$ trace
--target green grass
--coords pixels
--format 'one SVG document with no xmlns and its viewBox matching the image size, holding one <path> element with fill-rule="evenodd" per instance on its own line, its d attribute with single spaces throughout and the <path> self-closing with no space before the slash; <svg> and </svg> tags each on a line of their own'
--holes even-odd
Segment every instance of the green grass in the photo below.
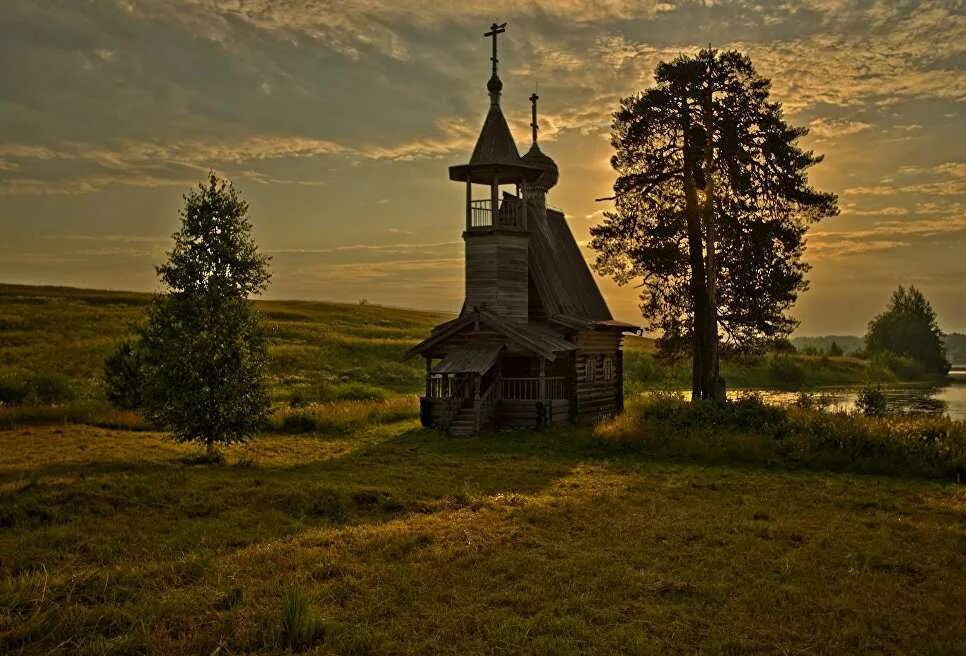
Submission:
<svg viewBox="0 0 966 656">
<path fill-rule="evenodd" d="M 423 386 L 424 365 L 418 359 L 402 361 L 405 350 L 427 335 L 430 328 L 446 318 L 442 315 L 380 306 L 291 301 L 258 301 L 270 342 L 269 382 L 273 400 L 286 403 L 293 399 L 301 403 L 380 399 L 418 392 Z M 6 387 L 21 386 L 28 403 L 56 384 L 68 389 L 60 395 L 83 401 L 104 401 L 101 378 L 104 360 L 143 317 L 150 296 L 146 294 L 0 284 L 0 398 Z M 28 389 L 31 380 L 42 383 Z"/>
<path fill-rule="evenodd" d="M 886 421 L 827 418 L 801 411 L 794 429 L 832 437 L 825 451 L 805 449 L 811 442 L 744 416 L 713 418 L 714 430 L 647 414 L 647 401 L 631 399 L 625 417 L 595 428 L 503 432 L 456 440 L 417 427 L 415 395 L 422 385 L 421 363 L 398 360 L 441 316 L 368 306 L 286 302 L 260 304 L 272 333 L 272 393 L 276 402 L 267 433 L 226 451 L 223 463 L 208 464 L 200 449 L 175 443 L 145 426 L 137 414 L 107 409 L 98 383 L 101 361 L 144 310 L 146 295 L 0 286 L 0 380 L 34 381 L 26 393 L 53 395 L 65 379 L 74 399 L 0 408 L 0 654 L 517 654 L 966 653 L 962 610 L 966 603 L 966 495 L 945 470 L 906 468 L 896 454 L 864 449 L 891 429 L 900 441 L 909 432 Z M 725 363 L 732 386 L 870 377 L 870 364 L 850 359 L 804 360 L 795 356 L 791 363 L 807 371 L 804 381 L 787 360 L 761 359 Z M 632 340 L 628 350 L 629 388 L 687 387 L 686 371 L 656 361 L 646 340 Z M 892 472 L 892 476 L 859 475 L 856 470 Z"/>
<path fill-rule="evenodd" d="M 445 439 L 405 421 L 344 435 L 266 436 L 229 451 L 226 465 L 190 465 L 192 450 L 157 435 L 77 426 L 43 426 L 0 433 L 0 652 L 33 654 L 214 653 L 284 653 L 290 644 L 314 653 L 578 654 L 699 653 L 963 653 L 966 630 L 961 620 L 966 588 L 954 583 L 966 577 L 966 497 L 960 487 L 899 479 L 706 463 L 642 453 L 589 429 L 492 434 L 471 439 Z"/>
</svg>

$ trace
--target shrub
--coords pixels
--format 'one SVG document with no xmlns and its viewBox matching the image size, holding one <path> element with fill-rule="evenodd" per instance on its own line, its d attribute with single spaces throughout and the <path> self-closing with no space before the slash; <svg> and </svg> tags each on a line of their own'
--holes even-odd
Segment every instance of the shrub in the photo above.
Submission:
<svg viewBox="0 0 966 656">
<path fill-rule="evenodd" d="M 142 405 L 143 370 L 141 356 L 136 345 L 129 340 L 125 340 L 118 347 L 104 362 L 104 374 L 105 392 L 108 400 L 118 409 L 133 410 L 139 409 Z"/>
<path fill-rule="evenodd" d="M 0 405 L 13 406 L 30 404 L 35 405 L 53 405 L 69 402 L 77 397 L 69 378 L 60 374 L 50 373 L 41 373 L 22 378 L 14 378 L 0 379 Z"/>
<path fill-rule="evenodd" d="M 806 380 L 806 373 L 802 366 L 791 357 L 783 354 L 772 354 L 768 363 L 768 375 L 775 385 L 781 388 L 788 389 L 797 389 L 803 386 Z"/>
<path fill-rule="evenodd" d="M 34 402 L 43 405 L 51 405 L 68 402 L 75 399 L 76 395 L 68 378 L 60 374 L 46 373 L 32 376 L 27 383 L 30 390 L 29 398 Z"/>
<path fill-rule="evenodd" d="M 720 427 L 741 430 L 758 430 L 780 427 L 784 420 L 784 413 L 781 408 L 766 404 L 758 394 L 748 394 L 736 400 L 727 402 L 723 404 L 710 401 L 687 402 L 677 394 L 658 393 L 649 395 L 644 407 L 643 417 L 671 424 L 680 428 Z"/>
<path fill-rule="evenodd" d="M 902 379 L 913 380 L 926 378 L 928 374 L 920 363 L 911 358 L 897 355 L 888 351 L 882 351 L 872 354 L 872 360 L 873 364 L 892 373 Z"/>
<path fill-rule="evenodd" d="M 966 474 L 966 422 L 931 416 L 867 416 L 859 413 L 827 412 L 793 405 L 787 408 L 766 405 L 755 395 L 722 405 L 702 402 L 688 403 L 677 395 L 655 394 L 647 396 L 640 406 L 598 431 L 599 435 L 623 438 L 629 443 L 645 434 L 648 439 L 641 444 L 673 454 L 733 460 L 754 460 L 791 465 L 841 469 L 866 473 L 886 473 L 956 479 Z"/>
<path fill-rule="evenodd" d="M 302 390 L 294 390 L 289 397 L 288 404 L 290 408 L 299 408 L 303 407 L 308 403 Z"/>
<path fill-rule="evenodd" d="M 880 386 L 868 386 L 860 390 L 857 397 L 856 404 L 863 415 L 870 417 L 883 417 L 887 412 L 887 399 Z"/>
<path fill-rule="evenodd" d="M 22 405 L 28 396 L 29 391 L 25 382 L 20 380 L 10 379 L 0 379 L 0 405 Z"/>
</svg>

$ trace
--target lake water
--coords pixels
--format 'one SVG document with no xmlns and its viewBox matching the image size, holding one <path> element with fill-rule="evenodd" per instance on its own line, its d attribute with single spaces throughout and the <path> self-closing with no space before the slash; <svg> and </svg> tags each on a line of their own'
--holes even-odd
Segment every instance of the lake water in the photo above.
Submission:
<svg viewBox="0 0 966 656">
<path fill-rule="evenodd" d="M 881 387 L 887 399 L 889 409 L 895 412 L 946 415 L 953 419 L 966 421 L 966 368 L 956 368 L 950 374 L 950 380 L 948 384 L 937 386 L 907 384 L 899 385 L 885 385 Z M 840 387 L 842 388 L 824 388 L 813 391 L 817 395 L 822 395 L 829 402 L 828 408 L 833 411 L 855 411 L 859 388 Z M 791 404 L 799 397 L 797 393 L 766 391 L 762 395 L 769 401 L 782 404 Z"/>
</svg>

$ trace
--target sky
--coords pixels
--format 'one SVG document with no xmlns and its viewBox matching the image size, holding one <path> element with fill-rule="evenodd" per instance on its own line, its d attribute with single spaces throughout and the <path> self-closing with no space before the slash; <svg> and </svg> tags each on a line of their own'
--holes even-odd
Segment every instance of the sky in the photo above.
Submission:
<svg viewBox="0 0 966 656">
<path fill-rule="evenodd" d="M 213 170 L 232 179 L 249 203 L 256 240 L 272 258 L 273 282 L 267 297 L 369 302 L 456 312 L 463 297 L 463 186 L 448 180 L 447 166 L 467 162 L 487 108 L 489 41 L 481 35 L 493 21 L 509 24 L 500 46 L 503 107 L 522 153 L 529 145 L 529 94 L 540 94 L 541 147 L 557 161 L 562 175 L 548 202 L 565 212 L 589 260 L 588 232 L 609 206 L 593 199 L 611 194 L 609 125 L 620 98 L 651 86 L 656 63 L 707 46 L 744 51 L 772 85 L 790 123 L 811 128 L 802 145 L 826 156 L 809 174 L 815 187 L 840 194 L 841 215 L 812 229 L 807 243 L 811 285 L 793 309 L 801 335 L 861 334 L 897 285 L 917 285 L 931 300 L 945 331 L 966 329 L 966 3 L 841 0 L 658 2 L 648 0 L 454 1 L 431 0 L 1 0 L 0 47 L 0 282 L 157 290 L 155 272 L 177 227 L 182 194 Z M 599 281 L 615 317 L 630 321 L 640 318 L 635 289 Z"/>
</svg>

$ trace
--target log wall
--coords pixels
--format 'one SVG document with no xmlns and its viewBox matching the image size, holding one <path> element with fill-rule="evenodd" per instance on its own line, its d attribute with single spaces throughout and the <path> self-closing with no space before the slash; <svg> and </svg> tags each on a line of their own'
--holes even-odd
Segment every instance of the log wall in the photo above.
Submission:
<svg viewBox="0 0 966 656">
<path fill-rule="evenodd" d="M 488 231 L 468 231 L 464 233 L 465 251 L 466 306 L 470 308 L 483 307 L 503 318 L 523 323 L 527 322 L 528 306 L 528 236 L 527 232 L 492 230 Z"/>
<path fill-rule="evenodd" d="M 496 423 L 501 426 L 532 428 L 538 426 L 538 401 L 522 401 L 500 400 L 497 408 Z M 570 400 L 549 400 L 542 404 L 549 416 L 550 424 L 566 423 L 569 419 Z M 549 405 L 549 411 L 546 410 Z"/>
<path fill-rule="evenodd" d="M 585 331 L 578 334 L 575 368 L 575 401 L 573 410 L 574 420 L 580 423 L 592 423 L 614 415 L 622 409 L 622 337 L 620 333 L 599 331 Z M 611 378 L 605 378 L 605 368 L 602 361 L 606 358 L 611 358 Z M 594 374 L 589 375 L 591 366 Z"/>
</svg>

